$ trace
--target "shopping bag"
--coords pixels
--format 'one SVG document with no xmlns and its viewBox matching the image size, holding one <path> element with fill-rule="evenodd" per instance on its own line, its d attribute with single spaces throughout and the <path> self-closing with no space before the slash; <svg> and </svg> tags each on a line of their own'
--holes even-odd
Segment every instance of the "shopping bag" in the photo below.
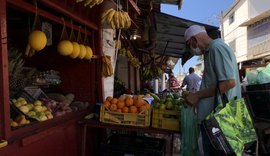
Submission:
<svg viewBox="0 0 270 156">
<path fill-rule="evenodd" d="M 180 156 L 197 156 L 199 153 L 198 141 L 199 135 L 199 127 L 198 123 L 197 116 L 194 112 L 193 108 L 189 106 L 183 106 L 181 110 L 181 127 L 182 135 L 180 151 Z"/>
<path fill-rule="evenodd" d="M 242 156 L 243 151 L 244 149 L 244 145 L 257 139 L 256 133 L 254 128 L 253 123 L 246 105 L 244 98 L 240 98 L 238 99 L 234 98 L 229 101 L 228 102 L 227 97 L 224 93 L 222 96 L 221 94 L 222 103 L 215 107 L 216 108 L 202 123 L 205 129 L 211 143 L 220 155 L 229 156 L 237 155 L 238 156 Z M 217 99 L 217 94 L 215 98 Z M 215 104 L 216 102 L 217 100 L 215 100 Z"/>
</svg>

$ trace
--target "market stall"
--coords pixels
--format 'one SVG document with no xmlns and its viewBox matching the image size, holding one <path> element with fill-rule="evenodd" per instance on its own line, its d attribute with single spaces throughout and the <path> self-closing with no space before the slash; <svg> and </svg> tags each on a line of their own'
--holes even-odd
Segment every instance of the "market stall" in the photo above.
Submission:
<svg viewBox="0 0 270 156">
<path fill-rule="evenodd" d="M 21 0 L 1 0 L 1 23 L 0 27 L 1 33 L 1 59 L 0 122 L 1 156 L 19 155 L 68 155 L 72 156 L 79 155 L 99 155 L 102 151 L 100 145 L 108 146 L 103 141 L 107 139 L 107 132 L 113 130 L 140 131 L 142 135 L 154 133 L 166 134 L 173 138 L 174 134 L 180 133 L 180 121 L 181 97 L 168 95 L 155 98 L 155 94 L 147 95 L 148 92 L 140 92 L 144 87 L 144 82 L 160 77 L 167 70 L 173 67 L 179 58 L 184 58 L 184 62 L 192 56 L 185 54 L 183 34 L 188 26 L 195 24 L 200 24 L 206 26 L 208 33 L 212 32 L 214 37 L 218 36 L 217 28 L 212 26 L 174 17 L 160 13 L 160 3 L 167 3 L 181 5 L 181 1 L 151 1 L 139 0 L 135 2 L 130 0 L 124 2 L 109 0 L 88 2 L 68 0 L 63 1 L 57 0 L 41 0 L 37 1 Z M 117 82 L 115 77 L 119 78 L 118 84 L 125 84 L 122 92 L 117 92 L 121 89 L 115 89 L 113 84 Z M 172 150 L 172 140 L 166 148 L 160 148 L 159 154 L 165 154 L 167 149 Z M 155 100 L 155 106 L 151 101 Z"/>
<path fill-rule="evenodd" d="M 87 7 L 82 3 L 77 3 L 74 1 L 34 1 L 14 0 L 10 1 L 2 0 L 0 5 L 1 9 L 1 30 L 1 81 L 0 132 L 1 144 L 0 155 L 68 155 L 79 155 L 80 151 L 81 128 L 77 125 L 77 121 L 91 111 L 96 101 L 102 99 L 101 80 L 101 72 L 96 69 L 101 68 L 100 54 L 101 48 L 99 28 L 99 9 L 98 5 L 92 8 Z M 70 55 L 76 52 L 75 47 L 79 47 L 79 55 Z"/>
</svg>

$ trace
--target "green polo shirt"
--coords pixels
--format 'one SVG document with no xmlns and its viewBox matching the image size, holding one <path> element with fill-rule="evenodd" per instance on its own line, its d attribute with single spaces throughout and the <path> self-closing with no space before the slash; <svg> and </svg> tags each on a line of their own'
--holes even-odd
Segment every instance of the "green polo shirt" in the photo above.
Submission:
<svg viewBox="0 0 270 156">
<path fill-rule="evenodd" d="M 236 86 L 228 91 L 226 94 L 229 100 L 235 97 L 241 98 L 241 89 L 239 77 L 238 68 L 235 56 L 233 50 L 226 44 L 220 39 L 214 39 L 210 44 L 207 50 L 204 55 L 204 71 L 202 79 L 202 83 L 200 89 L 201 90 L 203 90 L 210 87 L 210 86 L 217 85 L 215 84 L 219 81 L 229 80 L 232 79 L 236 80 Z M 214 97 L 211 97 L 207 98 L 201 99 L 198 105 L 198 115 L 199 123 L 209 114 L 212 112 L 214 105 Z M 221 101 L 219 98 L 219 103 L 221 103 Z"/>
</svg>

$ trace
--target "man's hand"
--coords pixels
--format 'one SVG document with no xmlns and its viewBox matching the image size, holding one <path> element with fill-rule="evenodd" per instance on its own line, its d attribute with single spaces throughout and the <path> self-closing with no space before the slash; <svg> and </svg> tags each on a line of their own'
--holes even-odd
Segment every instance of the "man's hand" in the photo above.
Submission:
<svg viewBox="0 0 270 156">
<path fill-rule="evenodd" d="M 192 106 L 196 106 L 198 103 L 200 99 L 198 95 L 195 93 L 189 93 L 187 97 L 185 99 L 188 104 Z"/>
</svg>

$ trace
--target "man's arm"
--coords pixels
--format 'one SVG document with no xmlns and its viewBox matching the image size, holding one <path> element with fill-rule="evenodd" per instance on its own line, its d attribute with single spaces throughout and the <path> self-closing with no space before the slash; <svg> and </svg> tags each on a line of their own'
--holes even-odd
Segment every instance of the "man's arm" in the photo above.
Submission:
<svg viewBox="0 0 270 156">
<path fill-rule="evenodd" d="M 208 88 L 197 92 L 195 93 L 191 93 L 186 97 L 186 101 L 190 104 L 192 105 L 196 105 L 199 101 L 200 99 L 210 97 L 215 96 L 215 94 L 217 90 L 216 86 L 212 86 Z M 230 79 L 232 80 L 227 80 L 219 82 L 219 87 L 221 94 L 225 93 L 232 88 L 235 87 L 236 83 L 234 79 Z"/>
</svg>

